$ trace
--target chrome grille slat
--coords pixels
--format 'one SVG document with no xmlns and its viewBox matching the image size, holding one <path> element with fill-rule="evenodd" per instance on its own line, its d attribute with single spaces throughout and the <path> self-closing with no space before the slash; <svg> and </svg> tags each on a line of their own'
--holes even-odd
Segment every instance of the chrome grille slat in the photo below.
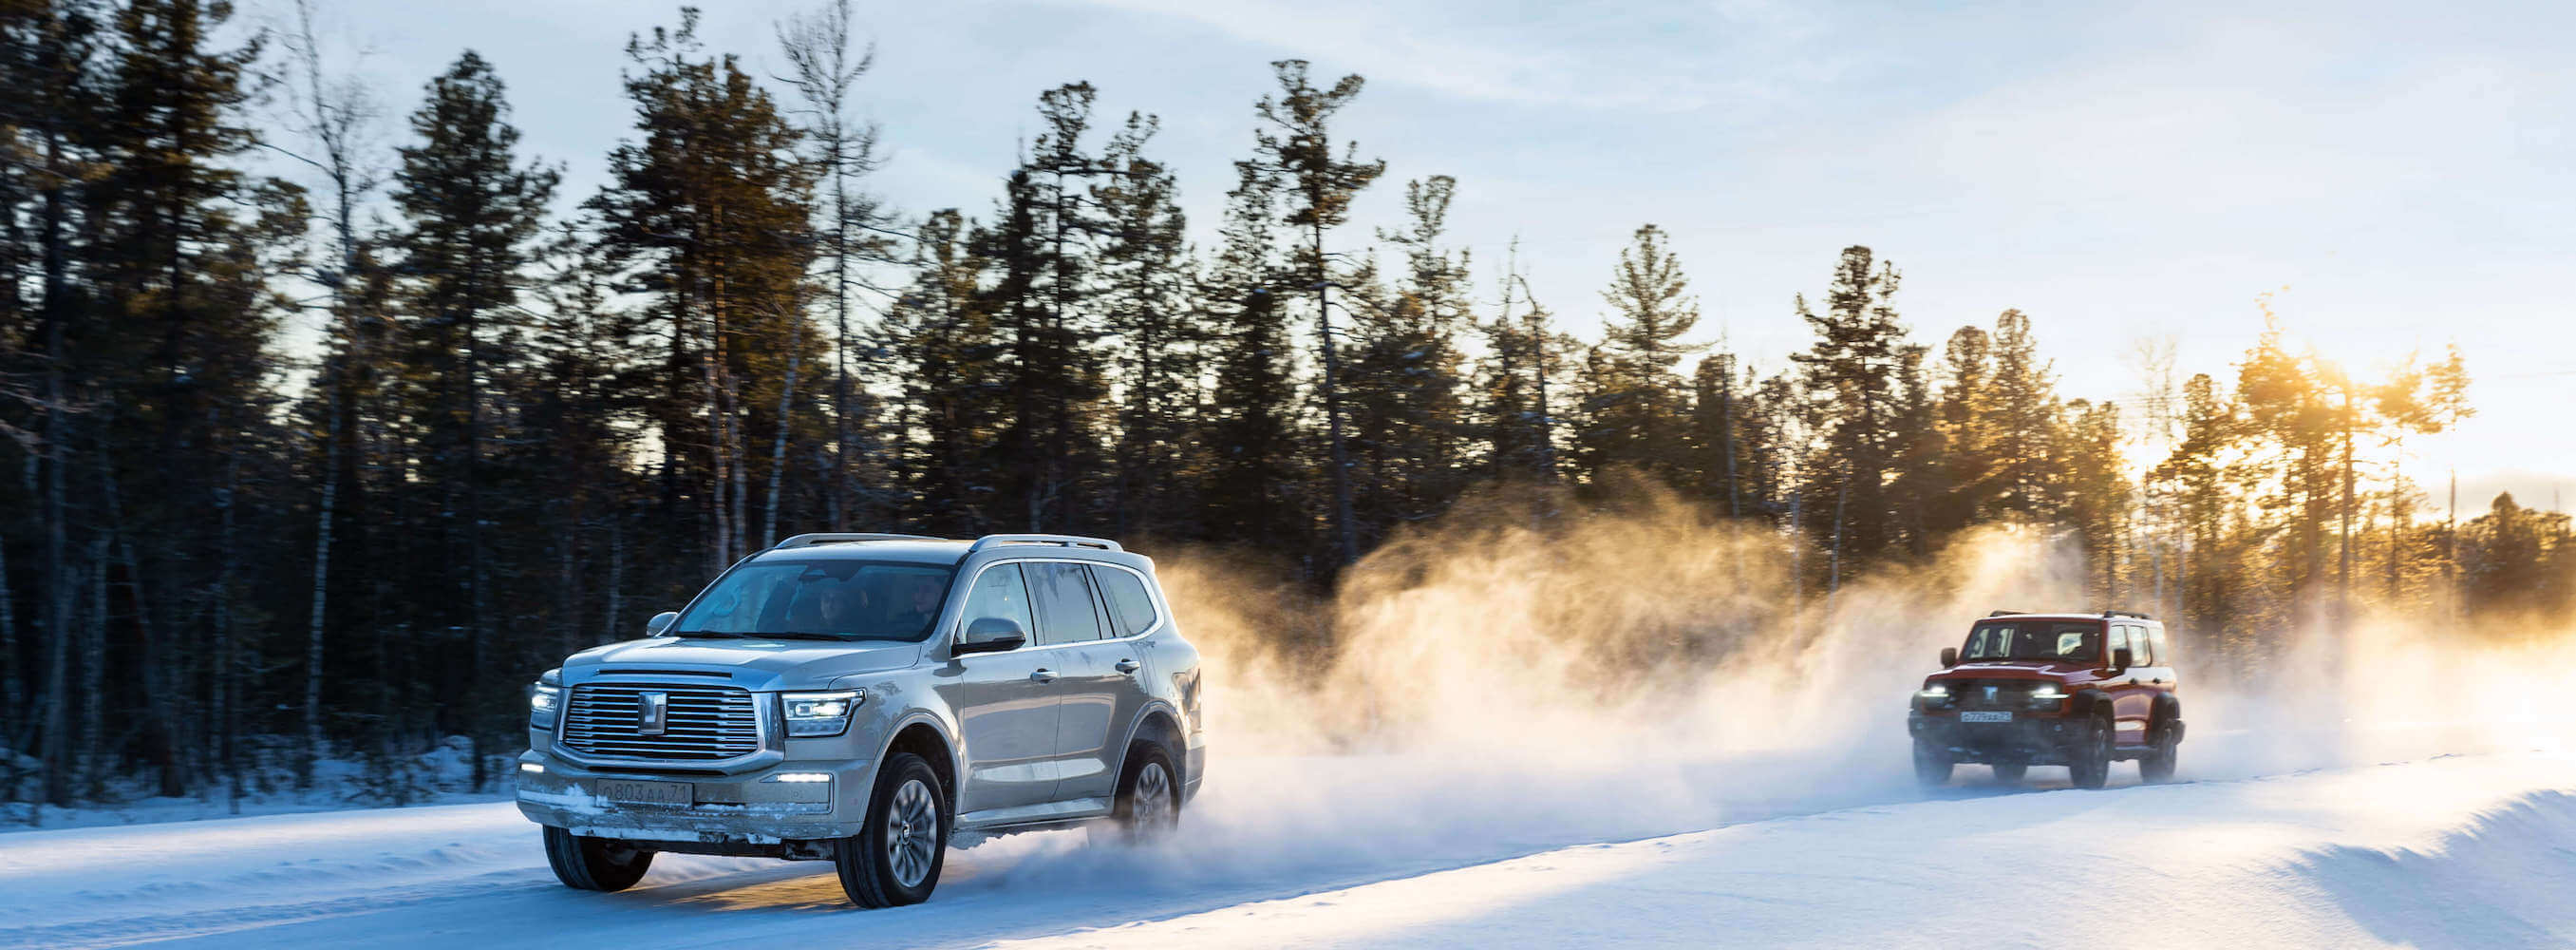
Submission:
<svg viewBox="0 0 2576 950">
<path fill-rule="evenodd" d="M 682 686 L 612 683 L 593 683 L 576 686 L 565 706 L 561 740 L 567 748 L 584 754 L 667 761 L 715 761 L 752 754 L 761 748 L 754 696 L 742 688 L 699 684 Z M 639 693 L 658 692 L 667 696 L 663 733 L 647 737 L 637 730 L 642 703 Z"/>
</svg>

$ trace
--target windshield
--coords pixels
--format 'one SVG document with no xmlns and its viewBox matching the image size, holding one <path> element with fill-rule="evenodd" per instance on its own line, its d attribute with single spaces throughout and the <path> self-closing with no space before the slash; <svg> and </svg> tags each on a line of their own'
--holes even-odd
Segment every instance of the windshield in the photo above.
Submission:
<svg viewBox="0 0 2576 950">
<path fill-rule="evenodd" d="M 740 567 L 726 575 L 671 626 L 674 636 L 726 637 L 731 636 L 918 641 L 926 638 L 942 604 L 954 570 L 934 565 L 879 563 L 844 560 L 765 561 Z"/>
<path fill-rule="evenodd" d="M 1964 660 L 2022 660 L 2090 662 L 2096 658 L 2096 644 L 2102 625 L 2092 622 L 2040 621 L 2003 621 L 1977 624 L 1960 656 Z"/>
</svg>

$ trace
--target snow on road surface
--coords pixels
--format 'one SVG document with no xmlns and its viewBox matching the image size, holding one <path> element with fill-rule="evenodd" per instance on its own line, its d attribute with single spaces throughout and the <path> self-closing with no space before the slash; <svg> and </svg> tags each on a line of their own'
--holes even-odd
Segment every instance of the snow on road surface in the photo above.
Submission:
<svg viewBox="0 0 2576 950">
<path fill-rule="evenodd" d="M 1563 848 L 1526 857 L 1109 929 L 1009 943 L 1011 947 L 1502 946 L 1542 942 L 1586 946 L 1716 945 L 1849 947 L 2086 946 L 2576 947 L 2576 761 L 2551 758 L 2449 759 L 2262 779 L 1927 802 L 1849 809 L 1631 842 Z"/>
<path fill-rule="evenodd" d="M 1397 796 L 1369 804 L 1397 765 L 1368 759 L 1237 763 L 1246 783 L 1294 784 L 1311 807 L 1245 815 L 1210 791 L 1181 841 L 1146 849 L 1088 845 L 1081 831 L 1018 836 L 951 853 L 946 880 L 928 905 L 884 911 L 849 910 L 826 864 L 663 855 L 640 887 L 618 895 L 567 891 L 544 868 L 535 829 L 504 803 L 0 834 L 0 946 L 99 947 L 168 941 L 184 946 L 549 946 L 720 947 L 789 939 L 832 945 L 1237 946 L 1713 945 L 1918 946 L 2057 945 L 2074 932 L 2094 946 L 2576 946 L 2576 755 L 2528 751 L 2083 792 L 2047 781 L 2006 790 L 1963 768 L 1967 787 L 1932 798 L 1872 779 L 1831 795 L 1680 794 L 1682 786 L 1763 787 L 1739 761 L 1719 776 L 1678 771 L 1621 789 L 1445 788 L 1434 800 Z"/>
</svg>

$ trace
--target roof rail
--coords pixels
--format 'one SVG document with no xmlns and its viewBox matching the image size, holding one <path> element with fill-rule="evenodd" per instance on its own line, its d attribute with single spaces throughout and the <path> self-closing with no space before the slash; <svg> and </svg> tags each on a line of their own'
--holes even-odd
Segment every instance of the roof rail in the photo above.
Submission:
<svg viewBox="0 0 2576 950">
<path fill-rule="evenodd" d="M 936 541 L 945 539 L 930 536 L 883 533 L 808 533 L 793 536 L 780 541 L 772 546 L 771 550 L 785 549 L 828 544 L 885 541 Z"/>
<path fill-rule="evenodd" d="M 1990 612 L 1987 617 L 1996 617 L 2018 615 L 2026 613 L 2026 611 L 2006 609 L 1998 609 Z"/>
<path fill-rule="evenodd" d="M 1069 547 L 1087 547 L 1110 551 L 1123 551 L 1122 546 L 1114 541 L 1100 538 L 1053 534 L 993 534 L 980 537 L 970 547 L 967 553 L 971 555 L 989 546 L 1004 544 L 1054 544 Z"/>
<path fill-rule="evenodd" d="M 2142 612 L 2118 610 L 2103 610 L 2103 617 L 2125 617 L 2144 620 L 2153 619 L 2147 614 Z"/>
</svg>

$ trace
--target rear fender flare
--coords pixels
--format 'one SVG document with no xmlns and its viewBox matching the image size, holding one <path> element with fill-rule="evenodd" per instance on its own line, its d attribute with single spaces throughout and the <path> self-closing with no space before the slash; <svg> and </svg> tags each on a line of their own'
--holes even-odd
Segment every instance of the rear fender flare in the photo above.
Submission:
<svg viewBox="0 0 2576 950">
<path fill-rule="evenodd" d="M 2153 700 L 2149 721 L 2150 735 L 2156 729 L 2168 723 L 2181 721 L 2182 716 L 2179 699 L 2169 693 L 2161 693 Z"/>
<path fill-rule="evenodd" d="M 1171 757 L 1175 770 L 1187 771 L 1188 742 L 1186 734 L 1179 731 L 1182 720 L 1177 709 L 1160 698 L 1144 704 L 1126 730 L 1127 740 L 1120 748 L 1119 774 L 1123 776 L 1126 765 L 1125 757 L 1136 741 L 1144 736 L 1148 725 L 1158 711 L 1174 723 L 1172 740 L 1176 745 L 1164 751 Z M 1177 778 L 1187 779 L 1185 774 Z"/>
</svg>

